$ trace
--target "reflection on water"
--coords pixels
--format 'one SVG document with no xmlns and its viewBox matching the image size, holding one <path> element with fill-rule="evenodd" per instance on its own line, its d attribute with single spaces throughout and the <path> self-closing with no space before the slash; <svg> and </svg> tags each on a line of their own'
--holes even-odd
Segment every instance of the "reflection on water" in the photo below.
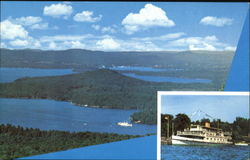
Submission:
<svg viewBox="0 0 250 160">
<path fill-rule="evenodd" d="M 249 146 L 236 146 L 232 145 L 212 146 L 184 146 L 166 145 L 162 145 L 161 148 L 161 159 L 164 160 L 247 160 L 249 157 Z"/>
</svg>

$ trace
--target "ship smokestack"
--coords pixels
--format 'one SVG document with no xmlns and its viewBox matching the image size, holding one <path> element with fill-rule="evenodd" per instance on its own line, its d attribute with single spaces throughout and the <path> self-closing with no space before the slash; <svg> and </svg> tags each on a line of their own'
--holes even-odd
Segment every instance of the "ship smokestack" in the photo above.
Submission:
<svg viewBox="0 0 250 160">
<path fill-rule="evenodd" d="M 205 122 L 205 127 L 210 128 L 210 123 L 209 122 Z"/>
</svg>

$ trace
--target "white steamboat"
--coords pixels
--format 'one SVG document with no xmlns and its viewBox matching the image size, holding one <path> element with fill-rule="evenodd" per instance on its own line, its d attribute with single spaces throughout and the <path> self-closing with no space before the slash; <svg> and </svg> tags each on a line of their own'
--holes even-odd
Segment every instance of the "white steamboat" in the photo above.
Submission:
<svg viewBox="0 0 250 160">
<path fill-rule="evenodd" d="M 232 133 L 228 132 L 223 132 L 222 129 L 210 127 L 210 123 L 206 122 L 205 125 L 206 126 L 198 125 L 191 125 L 190 128 L 184 129 L 184 131 L 177 131 L 177 134 L 172 136 L 171 139 L 173 145 L 208 145 L 212 144 L 214 145 L 218 144 L 223 145 L 232 144 L 231 139 L 232 141 Z"/>
</svg>

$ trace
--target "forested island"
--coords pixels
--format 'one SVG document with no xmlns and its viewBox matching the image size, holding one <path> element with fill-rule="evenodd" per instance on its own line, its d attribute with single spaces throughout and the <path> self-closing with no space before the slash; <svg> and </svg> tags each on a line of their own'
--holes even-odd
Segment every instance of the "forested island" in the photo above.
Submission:
<svg viewBox="0 0 250 160">
<path fill-rule="evenodd" d="M 212 128 L 219 128 L 223 130 L 225 132 L 232 132 L 232 139 L 233 143 L 243 142 L 248 143 L 250 144 L 250 134 L 249 129 L 250 119 L 245 118 L 241 117 L 236 117 L 236 119 L 231 123 L 223 121 L 219 120 L 221 119 L 212 120 L 205 118 L 195 121 L 191 121 L 191 119 L 185 114 L 178 114 L 174 117 L 173 115 L 167 114 L 162 114 L 161 117 L 161 134 L 163 137 L 167 137 L 167 130 L 168 126 L 170 131 L 168 136 L 172 136 L 172 132 L 173 130 L 175 135 L 178 131 L 182 131 L 186 128 L 189 128 L 191 124 L 196 124 L 203 125 L 204 127 L 205 122 L 209 122 Z M 174 127 L 173 129 L 172 127 L 172 122 Z M 168 122 L 169 119 L 169 124 Z"/>
<path fill-rule="evenodd" d="M 76 132 L 54 131 L 55 130 L 47 131 L 43 131 L 38 129 L 30 128 L 25 128 L 18 126 L 13 126 L 8 124 L 6 125 L 0 124 L 0 159 L 4 160 L 8 160 L 20 157 L 25 157 L 33 155 L 37 155 L 45 153 L 60 151 L 70 149 L 92 145 L 102 144 L 105 143 L 117 141 L 139 137 L 141 136 L 125 135 L 107 133 L 83 132 Z"/>
<path fill-rule="evenodd" d="M 219 87 L 212 83 L 203 84 L 199 83 L 178 84 L 180 83 L 160 83 L 148 82 L 124 76 L 115 71 L 104 69 L 99 69 L 101 70 L 90 71 L 82 73 L 59 76 L 40 77 L 28 78 L 22 78 L 10 83 L 0 83 L 0 97 L 11 98 L 45 99 L 52 99 L 62 101 L 68 101 L 80 106 L 87 105 L 91 107 L 127 109 L 137 109 L 141 111 L 140 113 L 136 113 L 132 116 L 132 120 L 137 121 L 141 121 L 141 123 L 152 124 L 156 124 L 156 111 L 157 91 L 168 91 L 175 90 L 173 91 L 183 90 L 215 90 Z"/>
</svg>

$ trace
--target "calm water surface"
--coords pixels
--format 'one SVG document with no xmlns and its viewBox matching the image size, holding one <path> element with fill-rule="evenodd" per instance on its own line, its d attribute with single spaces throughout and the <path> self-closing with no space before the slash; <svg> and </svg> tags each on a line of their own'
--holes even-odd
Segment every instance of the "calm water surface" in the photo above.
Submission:
<svg viewBox="0 0 250 160">
<path fill-rule="evenodd" d="M 232 145 L 228 146 L 182 146 L 166 145 L 162 145 L 161 150 L 161 156 L 162 160 L 248 160 L 249 156 L 249 146 L 236 146 Z"/>
<path fill-rule="evenodd" d="M 134 78 L 146 81 L 155 82 L 165 82 L 182 83 L 210 83 L 211 81 L 212 80 L 204 79 L 198 79 L 182 78 L 173 77 L 157 76 L 144 75 L 140 75 L 133 73 L 122 73 L 123 75 Z"/>
<path fill-rule="evenodd" d="M 18 99 L 0 98 L 0 123 L 5 124 L 19 125 L 24 127 L 28 127 L 37 128 L 44 130 L 51 130 L 74 131 L 81 131 L 104 132 L 123 134 L 138 135 L 143 135 L 149 133 L 156 133 L 156 125 L 151 125 L 135 124 L 131 127 L 126 127 L 117 125 L 117 123 L 125 121 L 129 122 L 129 118 L 132 113 L 136 112 L 136 110 L 107 109 L 96 108 L 86 107 L 82 107 L 76 106 L 68 102 L 63 102 L 51 100 L 29 99 Z"/>
<path fill-rule="evenodd" d="M 0 68 L 0 82 L 2 83 L 15 81 L 17 79 L 25 77 L 33 77 L 50 76 L 57 76 L 69 74 L 76 73 L 71 70 L 73 69 L 46 69 L 28 68 Z"/>
</svg>

